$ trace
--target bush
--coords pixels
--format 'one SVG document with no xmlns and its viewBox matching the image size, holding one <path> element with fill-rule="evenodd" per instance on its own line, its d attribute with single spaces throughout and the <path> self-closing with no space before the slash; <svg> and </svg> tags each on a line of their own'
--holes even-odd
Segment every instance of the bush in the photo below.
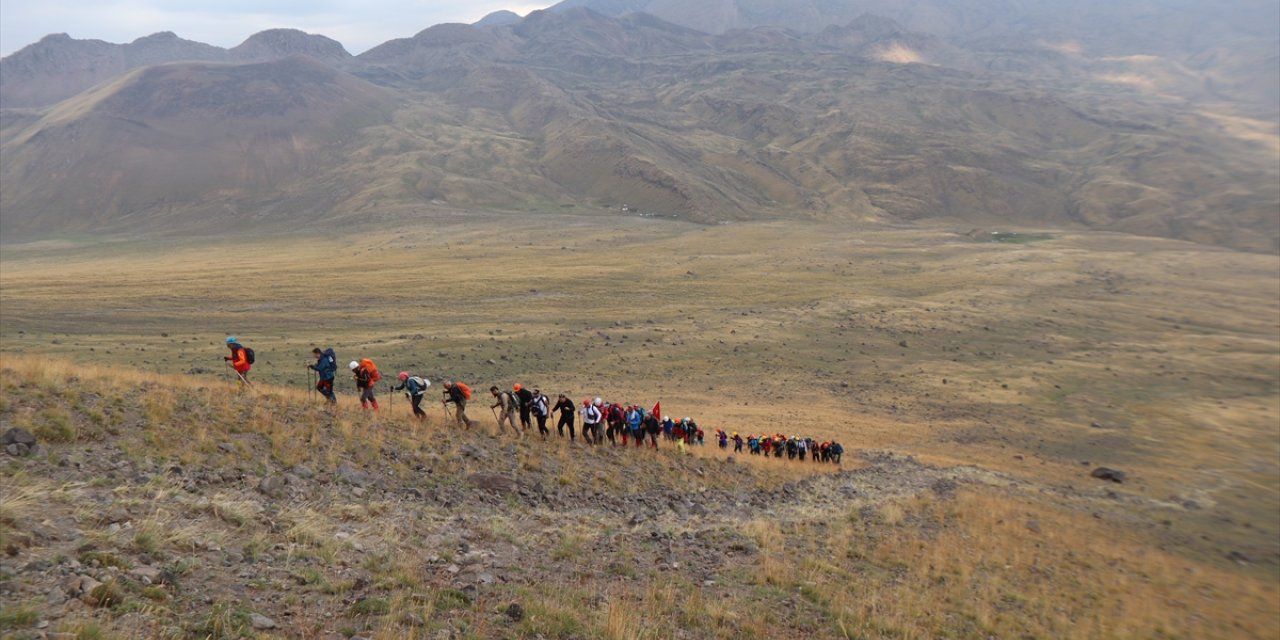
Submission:
<svg viewBox="0 0 1280 640">
<path fill-rule="evenodd" d="M 77 434 L 76 429 L 69 415 L 60 409 L 48 408 L 39 413 L 40 420 L 35 426 L 33 430 L 38 439 L 44 441 L 63 443 L 69 443 L 75 441 Z"/>
</svg>

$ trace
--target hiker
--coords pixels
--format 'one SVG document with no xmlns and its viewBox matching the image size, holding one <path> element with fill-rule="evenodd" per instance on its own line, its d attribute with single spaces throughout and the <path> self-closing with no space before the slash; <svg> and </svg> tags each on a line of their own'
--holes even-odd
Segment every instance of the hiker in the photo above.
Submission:
<svg viewBox="0 0 1280 640">
<path fill-rule="evenodd" d="M 517 436 L 521 434 L 520 428 L 516 426 L 518 400 L 513 392 L 502 391 L 495 385 L 490 388 L 491 394 L 495 397 L 495 402 L 490 409 L 498 409 L 497 416 L 498 426 L 500 434 L 504 429 L 504 422 L 510 426 L 512 430 Z"/>
<path fill-rule="evenodd" d="M 534 395 L 529 389 L 523 388 L 520 383 L 513 384 L 513 396 L 517 402 L 521 426 L 523 430 L 527 431 L 531 426 L 531 422 L 532 404 L 534 400 Z"/>
<path fill-rule="evenodd" d="M 553 411 L 559 411 L 560 415 L 557 425 L 558 435 L 563 438 L 565 426 L 568 426 L 569 434 L 572 443 L 576 441 L 575 432 L 575 416 L 576 408 L 574 402 L 568 398 L 566 394 L 562 393 L 558 395 L 557 403 L 553 406 Z"/>
<path fill-rule="evenodd" d="M 311 351 L 317 362 L 307 367 L 317 373 L 316 390 L 327 399 L 330 404 L 336 404 L 336 395 L 333 388 L 337 369 L 336 356 L 332 348 L 322 351 L 318 346 Z"/>
<path fill-rule="evenodd" d="M 549 399 L 536 388 L 532 391 L 531 412 L 533 416 L 537 421 L 539 434 L 545 441 L 549 433 L 546 423 L 550 413 L 549 408 Z"/>
<path fill-rule="evenodd" d="M 642 408 L 637 406 L 636 411 L 638 419 L 634 424 L 628 424 L 631 428 L 631 434 L 636 447 L 642 446 L 645 433 L 645 422 L 650 414 Z"/>
<path fill-rule="evenodd" d="M 581 419 L 583 424 L 582 429 L 584 440 L 589 444 L 600 444 L 604 441 L 600 433 L 600 422 L 604 419 L 599 404 L 604 404 L 598 397 L 594 403 L 590 400 L 584 400 Z"/>
<path fill-rule="evenodd" d="M 625 411 L 621 405 L 617 403 L 606 403 L 607 408 L 604 410 L 606 427 L 606 435 L 611 444 L 616 446 L 615 435 L 623 430 L 623 424 L 625 420 Z M 624 435 L 624 445 L 626 444 Z"/>
<path fill-rule="evenodd" d="M 411 376 L 406 372 L 402 371 L 397 375 L 401 383 L 398 387 L 393 387 L 391 391 L 406 391 L 406 396 L 409 397 L 414 415 L 421 420 L 426 418 L 427 414 L 420 406 L 422 400 L 428 387 L 430 386 L 430 381 L 425 378 L 417 376 Z"/>
<path fill-rule="evenodd" d="M 732 435 L 732 439 L 734 443 L 734 447 L 733 451 L 736 455 L 742 453 L 744 441 L 742 437 L 735 431 Z"/>
<path fill-rule="evenodd" d="M 806 458 L 806 454 L 808 446 L 807 439 L 799 438 L 797 441 L 797 450 L 798 458 L 800 462 L 804 462 Z"/>
<path fill-rule="evenodd" d="M 656 413 L 651 412 L 646 415 L 644 423 L 645 428 L 648 433 L 650 441 L 650 448 L 654 449 L 658 449 L 658 437 L 662 430 L 662 425 Z"/>
<path fill-rule="evenodd" d="M 728 441 L 728 435 L 722 429 L 718 428 L 715 431 L 718 447 L 721 449 L 726 449 Z"/>
<path fill-rule="evenodd" d="M 831 444 L 830 451 L 831 460 L 838 465 L 841 463 L 841 459 L 843 452 L 843 447 L 837 442 L 833 441 Z"/>
<path fill-rule="evenodd" d="M 629 436 L 634 434 L 639 431 L 640 424 L 643 420 L 643 410 L 635 405 L 631 405 L 624 413 L 624 423 L 622 427 L 622 443 L 624 447 L 627 445 Z"/>
<path fill-rule="evenodd" d="M 668 416 L 664 416 L 661 425 L 665 440 L 674 441 L 674 434 L 675 422 Z"/>
<path fill-rule="evenodd" d="M 761 447 L 760 438 L 753 434 L 748 436 L 747 444 L 748 442 L 748 450 L 750 455 L 761 455 Z"/>
<path fill-rule="evenodd" d="M 819 449 L 818 451 L 819 443 L 811 437 L 807 439 L 809 453 L 813 462 L 815 463 L 819 463 Z"/>
<path fill-rule="evenodd" d="M 349 364 L 349 368 L 353 373 L 357 389 L 360 393 L 361 408 L 368 411 L 371 407 L 374 412 L 379 412 L 379 406 L 375 396 L 376 383 L 380 380 L 380 375 L 376 367 L 371 359 L 365 358 L 358 362 L 353 360 Z"/>
<path fill-rule="evenodd" d="M 230 351 L 230 356 L 224 356 L 224 361 L 229 362 L 232 369 L 236 372 L 241 383 L 248 384 L 247 376 L 254 361 L 253 350 L 243 346 L 237 340 L 236 336 L 228 336 L 225 341 L 226 345 Z"/>
<path fill-rule="evenodd" d="M 466 405 L 472 396 L 471 390 L 465 383 L 446 380 L 442 382 L 443 394 L 442 404 L 446 406 L 453 403 L 456 423 L 469 429 L 474 426 L 474 421 L 466 415 Z"/>
</svg>

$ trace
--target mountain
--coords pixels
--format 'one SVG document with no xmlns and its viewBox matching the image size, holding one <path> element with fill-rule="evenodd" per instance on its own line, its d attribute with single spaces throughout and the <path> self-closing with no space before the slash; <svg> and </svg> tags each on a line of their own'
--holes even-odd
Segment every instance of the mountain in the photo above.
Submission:
<svg viewBox="0 0 1280 640">
<path fill-rule="evenodd" d="M 96 40 L 74 40 L 64 33 L 51 35 L 0 60 L 0 107 L 24 107 L 49 105 L 75 95 L 86 89 L 138 67 L 178 60 L 218 61 L 228 59 L 227 51 L 216 47 L 179 38 L 171 32 L 163 32 L 140 38 L 128 44 L 118 45 Z"/>
<path fill-rule="evenodd" d="M 51 35 L 0 60 L 0 107 L 38 107 L 54 104 L 131 70 L 151 65 L 183 61 L 228 62 L 258 62 L 279 59 L 294 55 L 307 55 L 336 65 L 351 57 L 339 43 L 329 38 L 290 29 L 273 29 L 253 35 L 240 45 L 230 50 L 183 39 L 171 32 L 163 32 L 140 38 L 128 44 L 114 44 L 96 40 L 75 40 L 64 34 Z"/>
<path fill-rule="evenodd" d="M 213 211 L 222 224 L 265 215 L 265 202 L 286 201 L 291 213 L 314 211 L 328 196 L 301 179 L 325 180 L 330 170 L 342 165 L 343 152 L 356 129 L 388 118 L 394 97 L 388 92 L 309 58 L 297 56 L 274 62 L 237 65 L 198 63 L 176 63 L 139 69 L 58 105 L 24 128 L 21 136 L 7 141 L 4 163 L 0 167 L 7 215 L 1 220 L 7 230 L 35 226 L 68 229 L 92 229 L 104 224 L 146 226 L 161 214 L 167 224 L 194 223 Z M 240 202 L 253 203 L 241 211 Z"/>
<path fill-rule="evenodd" d="M 914 32 L 929 34 L 976 53 L 994 67 L 1029 66 L 1038 73 L 1062 71 L 1061 67 L 1090 66 L 1075 77 L 1095 78 L 1099 75 L 1200 101 L 1228 101 L 1246 104 L 1248 115 L 1275 121 L 1280 97 L 1280 4 L 1270 0 L 1231 0 L 1225 3 L 1205 3 L 1194 0 L 1149 0 L 1145 2 L 1113 2 L 1109 0 L 913 0 L 716 0 L 695 3 L 672 0 L 566 0 L 552 7 L 551 12 L 588 9 L 614 18 L 642 11 L 676 24 L 714 34 L 759 27 L 781 27 L 814 34 L 830 26 L 842 26 L 863 15 L 883 16 Z"/>
<path fill-rule="evenodd" d="M 633 11 L 614 18 L 586 8 L 561 7 L 500 26 L 437 25 L 349 58 L 333 40 L 286 31 L 255 35 L 220 62 L 156 66 L 135 70 L 49 108 L 0 110 L 0 175 L 5 207 L 0 223 L 8 233 L 34 234 L 56 229 L 211 224 L 217 220 L 265 222 L 352 216 L 372 209 L 402 216 L 429 207 L 526 209 L 611 206 L 702 222 L 775 218 L 895 222 L 941 218 L 965 225 L 1081 227 L 1174 237 L 1258 251 L 1280 252 L 1280 146 L 1272 123 L 1249 117 L 1229 94 L 1204 102 L 1169 94 L 1162 86 L 1198 87 L 1196 75 L 1162 58 L 1092 59 L 1069 49 L 1040 46 L 1031 54 L 1012 36 L 1007 50 L 970 47 L 955 37 L 920 32 L 892 17 L 868 14 L 811 32 L 770 25 L 711 34 Z M 302 48 L 308 57 L 245 65 L 236 57 L 273 56 Z M 25 91 L 29 80 L 7 75 L 4 93 Z M 1133 76 L 1134 65 L 1167 74 Z"/>
</svg>

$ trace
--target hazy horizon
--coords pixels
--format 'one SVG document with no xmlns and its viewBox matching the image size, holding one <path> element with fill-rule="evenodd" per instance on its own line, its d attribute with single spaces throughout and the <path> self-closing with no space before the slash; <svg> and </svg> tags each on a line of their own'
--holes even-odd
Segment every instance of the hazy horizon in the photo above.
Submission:
<svg viewBox="0 0 1280 640">
<path fill-rule="evenodd" d="M 553 2 L 434 0 L 376 0 L 372 2 L 354 2 L 350 0 L 325 0 L 305 3 L 288 0 L 269 0 L 260 4 L 235 0 L 214 6 L 189 1 L 131 0 L 116 5 L 73 0 L 38 2 L 31 0 L 7 0 L 0 4 L 0 57 L 5 57 L 51 34 L 65 33 L 76 39 L 93 39 L 122 44 L 159 32 L 172 31 L 182 38 L 226 48 L 234 47 L 255 33 L 274 28 L 292 28 L 333 38 L 355 55 L 395 38 L 409 37 L 433 25 L 454 22 L 472 23 L 492 12 L 505 9 L 522 15 L 550 6 Z"/>
</svg>

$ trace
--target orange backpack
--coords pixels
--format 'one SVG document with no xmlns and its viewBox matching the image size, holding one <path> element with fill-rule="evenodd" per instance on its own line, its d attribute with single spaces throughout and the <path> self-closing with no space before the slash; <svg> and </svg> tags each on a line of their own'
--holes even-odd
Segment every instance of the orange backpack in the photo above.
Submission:
<svg viewBox="0 0 1280 640">
<path fill-rule="evenodd" d="M 365 358 L 360 361 L 360 366 L 364 368 L 368 371 L 370 378 L 370 384 L 377 383 L 382 378 L 375 364 L 371 359 Z"/>
<path fill-rule="evenodd" d="M 465 383 L 459 382 L 453 383 L 459 388 L 462 394 L 466 400 L 470 400 L 472 397 L 472 392 L 470 388 Z"/>
</svg>

